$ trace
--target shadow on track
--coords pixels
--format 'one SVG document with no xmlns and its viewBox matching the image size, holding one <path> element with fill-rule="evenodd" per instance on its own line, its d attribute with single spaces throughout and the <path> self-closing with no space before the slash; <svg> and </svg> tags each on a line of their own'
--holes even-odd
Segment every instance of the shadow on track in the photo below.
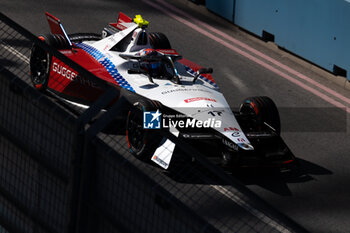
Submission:
<svg viewBox="0 0 350 233">
<path fill-rule="evenodd" d="M 302 159 L 298 159 L 298 165 L 289 170 L 284 171 L 276 168 L 272 169 L 249 169 L 232 172 L 232 176 L 233 176 L 244 184 L 247 185 L 257 185 L 272 192 L 282 196 L 292 196 L 292 193 L 288 187 L 288 183 L 303 183 L 308 182 L 314 180 L 313 175 L 332 175 L 333 173 L 329 170 L 316 164 L 310 162 Z"/>
<path fill-rule="evenodd" d="M 233 180 L 234 182 L 238 182 L 244 185 L 257 185 L 265 189 L 282 196 L 292 196 L 292 193 L 288 187 L 288 183 L 305 183 L 314 180 L 313 175 L 332 175 L 333 172 L 325 168 L 311 162 L 302 159 L 298 159 L 298 164 L 287 170 L 276 168 L 236 168 L 226 172 Z M 174 168 L 170 168 L 165 174 L 172 179 L 177 182 L 193 184 L 224 185 L 229 185 L 221 180 L 214 174 L 202 166 L 194 162 L 187 161 L 186 166 L 177 166 Z"/>
<path fill-rule="evenodd" d="M 4 66 L 5 67 L 12 67 L 14 66 L 19 67 L 20 65 L 20 64 L 11 60 L 3 58 L 0 58 L 0 64 Z"/>
</svg>

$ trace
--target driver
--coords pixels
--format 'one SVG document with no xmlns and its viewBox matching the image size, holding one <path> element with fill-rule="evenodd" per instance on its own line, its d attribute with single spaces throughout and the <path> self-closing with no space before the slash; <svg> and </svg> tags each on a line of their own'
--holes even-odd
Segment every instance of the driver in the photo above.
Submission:
<svg viewBox="0 0 350 233">
<path fill-rule="evenodd" d="M 140 66 L 142 70 L 143 69 L 152 77 L 161 77 L 163 74 L 163 66 L 161 56 L 162 55 L 155 50 L 156 49 L 147 48 L 142 50 L 141 50 L 138 55 L 142 58 L 140 62 Z"/>
</svg>

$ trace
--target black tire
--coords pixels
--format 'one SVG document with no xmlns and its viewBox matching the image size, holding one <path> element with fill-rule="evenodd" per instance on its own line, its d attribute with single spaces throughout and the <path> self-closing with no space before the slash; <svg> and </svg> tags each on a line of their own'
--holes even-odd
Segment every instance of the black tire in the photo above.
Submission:
<svg viewBox="0 0 350 233">
<path fill-rule="evenodd" d="M 45 34 L 47 35 L 42 35 L 38 37 L 42 40 L 43 37 L 45 42 L 49 45 L 58 50 L 69 49 L 70 49 L 70 46 L 68 41 L 63 35 L 55 34 Z"/>
<path fill-rule="evenodd" d="M 163 33 L 159 32 L 150 32 L 149 35 L 150 43 L 154 49 L 171 49 L 171 47 L 170 43 L 168 39 Z"/>
<path fill-rule="evenodd" d="M 48 83 L 51 64 L 51 56 L 49 52 L 44 49 L 36 43 L 34 43 L 31 49 L 30 64 L 30 77 L 34 87 L 40 91 L 45 91 L 47 87 Z M 40 35 L 38 38 L 49 45 L 55 49 L 59 50 L 64 49 L 69 49 L 70 47 L 69 43 L 62 35 L 52 34 L 45 35 Z"/>
<path fill-rule="evenodd" d="M 149 161 L 154 152 L 159 145 L 162 139 L 159 130 L 153 129 L 143 129 L 143 111 L 156 111 L 156 107 L 153 104 L 143 100 L 139 101 L 134 103 L 133 108 L 129 111 L 127 119 L 126 130 L 126 135 L 128 143 L 128 146 L 132 154 L 137 158 L 143 161 Z"/>
<path fill-rule="evenodd" d="M 240 114 L 245 115 L 252 115 L 252 126 L 253 130 L 259 131 L 272 127 L 273 131 L 278 135 L 280 135 L 281 129 L 280 118 L 278 110 L 274 102 L 268 97 L 264 96 L 258 97 L 250 97 L 244 100 L 239 109 Z"/>
<path fill-rule="evenodd" d="M 103 39 L 101 38 L 103 37 L 99 34 L 93 33 L 76 33 L 72 34 L 69 34 L 68 36 L 71 41 L 72 42 L 77 43 L 81 43 L 83 41 L 95 41 Z"/>
</svg>

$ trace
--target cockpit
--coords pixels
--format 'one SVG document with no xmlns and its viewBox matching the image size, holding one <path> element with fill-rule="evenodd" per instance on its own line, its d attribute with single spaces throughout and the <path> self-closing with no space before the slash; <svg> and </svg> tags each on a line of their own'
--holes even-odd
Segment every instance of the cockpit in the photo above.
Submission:
<svg viewBox="0 0 350 233">
<path fill-rule="evenodd" d="M 131 23 L 131 18 L 126 19 L 132 26 L 124 25 L 120 25 L 125 28 L 115 38 L 111 38 L 110 41 L 115 41 L 115 44 L 111 46 L 110 51 L 118 52 L 119 56 L 124 59 L 129 60 L 132 66 L 128 68 L 128 74 L 142 74 L 147 76 L 150 82 L 154 83 L 153 79 L 166 79 L 180 85 L 180 78 L 175 63 L 183 57 L 176 52 L 176 51 L 172 49 L 168 40 L 164 34 L 157 32 L 147 32 L 148 21 L 142 19 L 141 15 L 137 15 L 133 20 L 137 25 Z M 201 73 L 208 73 L 213 71 L 209 69 L 200 69 L 194 77 L 193 82 L 194 83 Z M 118 40 L 119 39 L 121 35 L 124 37 Z"/>
<path fill-rule="evenodd" d="M 125 59 L 130 60 L 135 60 L 134 68 L 127 71 L 130 74 L 144 74 L 149 77 L 150 82 L 153 82 L 153 79 L 166 79 L 178 84 L 180 83 L 180 81 L 178 73 L 174 63 L 177 60 L 183 57 L 177 54 L 175 50 L 169 49 L 171 50 L 156 50 L 151 48 L 147 48 L 139 51 L 134 54 L 120 54 L 119 56 Z"/>
</svg>

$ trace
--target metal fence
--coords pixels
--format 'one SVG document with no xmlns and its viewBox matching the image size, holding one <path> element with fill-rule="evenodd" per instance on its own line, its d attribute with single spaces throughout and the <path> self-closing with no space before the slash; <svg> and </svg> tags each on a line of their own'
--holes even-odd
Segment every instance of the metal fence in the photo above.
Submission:
<svg viewBox="0 0 350 233">
<path fill-rule="evenodd" d="M 169 170 L 163 170 L 151 162 L 138 160 L 130 153 L 125 135 L 125 123 L 122 116 L 126 114 L 133 101 L 142 97 L 124 90 L 120 91 L 107 85 L 51 47 L 41 41 L 5 16 L 0 13 L 0 193 L 0 225 L 9 232 L 179 232 L 306 232 L 298 224 L 274 210 L 223 170 L 210 162 L 198 150 L 170 133 L 158 132 L 164 137 L 176 143 L 176 155 Z M 44 51 L 58 58 L 85 78 L 97 83 L 103 92 L 88 109 L 76 107 L 60 99 L 53 93 L 41 93 L 33 89 L 29 76 L 29 62 L 32 43 L 38 44 Z M 120 100 L 110 105 L 118 95 Z"/>
</svg>

